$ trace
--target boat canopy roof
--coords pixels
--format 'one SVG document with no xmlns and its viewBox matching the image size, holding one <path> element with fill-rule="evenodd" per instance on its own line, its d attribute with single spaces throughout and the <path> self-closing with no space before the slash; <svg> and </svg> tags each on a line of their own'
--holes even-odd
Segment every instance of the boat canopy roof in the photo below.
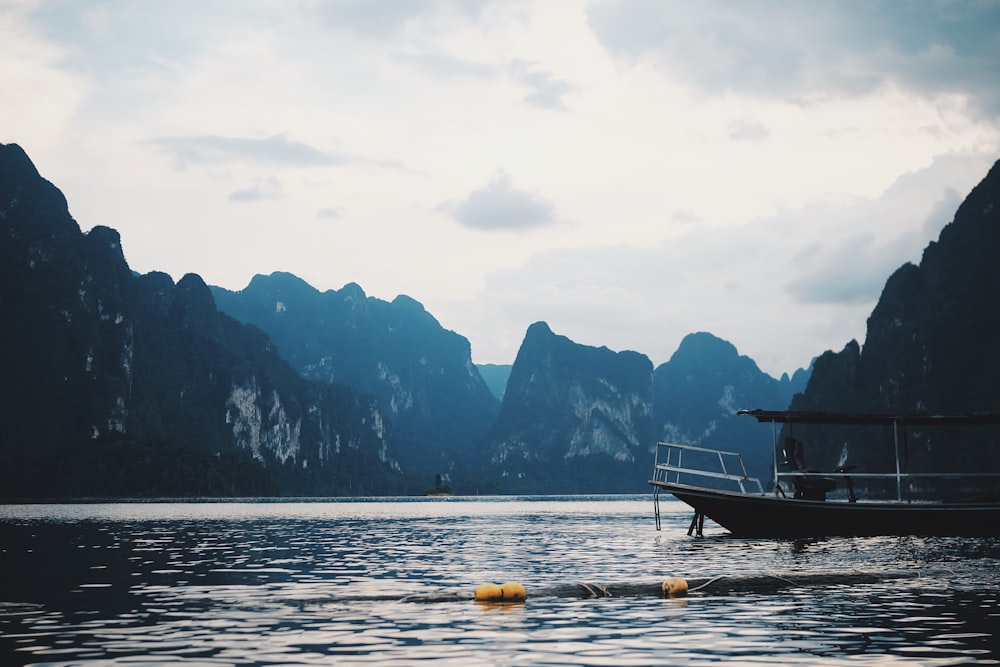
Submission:
<svg viewBox="0 0 1000 667">
<path fill-rule="evenodd" d="M 902 413 L 894 414 L 817 412 L 813 411 L 775 411 L 756 409 L 752 410 L 741 410 L 736 414 L 752 416 L 760 422 L 825 424 L 910 425 L 957 425 L 1000 424 L 1000 413 L 986 412 L 955 414 Z"/>
</svg>

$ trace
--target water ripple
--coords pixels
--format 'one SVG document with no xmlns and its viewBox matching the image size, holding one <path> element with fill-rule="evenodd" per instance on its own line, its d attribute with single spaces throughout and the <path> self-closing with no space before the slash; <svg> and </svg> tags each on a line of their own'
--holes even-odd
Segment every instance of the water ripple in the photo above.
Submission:
<svg viewBox="0 0 1000 667">
<path fill-rule="evenodd" d="M 808 665 L 999 664 L 994 641 L 999 623 L 1000 540 L 901 537 L 786 541 L 733 539 L 719 530 L 700 540 L 686 537 L 689 513 L 681 504 L 663 500 L 663 532 L 655 531 L 648 497 L 594 497 L 250 503 L 148 503 L 0 506 L 0 664 L 155 665 L 376 664 L 430 660 L 445 664 L 690 665 L 799 663 Z M 678 600 L 647 596 L 588 599 L 550 595 L 518 603 L 474 603 L 469 599 L 427 603 L 400 602 L 405 596 L 458 591 L 468 598 L 477 583 L 519 580 L 535 591 L 580 582 L 646 582 L 673 575 L 695 578 L 783 573 L 787 576 L 851 571 L 908 573 L 871 584 L 785 587 L 780 594 L 694 594 Z"/>
</svg>

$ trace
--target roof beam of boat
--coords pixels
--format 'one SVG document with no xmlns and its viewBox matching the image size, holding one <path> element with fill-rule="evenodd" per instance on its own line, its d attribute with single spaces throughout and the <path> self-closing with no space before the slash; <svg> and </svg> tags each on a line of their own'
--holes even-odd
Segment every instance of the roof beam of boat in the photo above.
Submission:
<svg viewBox="0 0 1000 667">
<path fill-rule="evenodd" d="M 914 414 L 910 413 L 890 414 L 814 412 L 806 411 L 775 411 L 756 409 L 752 410 L 741 410 L 736 414 L 756 417 L 757 422 L 821 424 L 861 424 L 884 425 L 919 425 L 1000 424 L 1000 413 L 940 414 Z"/>
</svg>

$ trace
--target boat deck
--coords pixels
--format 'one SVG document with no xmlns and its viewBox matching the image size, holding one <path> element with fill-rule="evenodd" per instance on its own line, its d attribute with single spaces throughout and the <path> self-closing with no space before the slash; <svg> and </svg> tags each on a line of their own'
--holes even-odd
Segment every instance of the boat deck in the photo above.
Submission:
<svg viewBox="0 0 1000 667">
<path fill-rule="evenodd" d="M 897 535 L 1000 536 L 1000 494 L 995 473 L 909 473 L 900 465 L 899 439 L 909 425 L 1000 425 L 999 414 L 953 415 L 841 415 L 754 410 L 740 412 L 771 424 L 775 434 L 772 492 L 766 494 L 760 479 L 749 476 L 740 453 L 672 443 L 657 442 L 652 480 L 657 530 L 661 528 L 659 494 L 666 491 L 692 507 L 695 513 L 687 533 L 701 536 L 706 516 L 739 537 L 787 537 Z M 797 468 L 786 450 L 785 471 L 779 469 L 776 424 L 789 424 L 794 420 L 814 424 L 892 425 L 897 459 L 894 472 L 858 472 L 849 467 L 826 473 Z M 904 490 L 945 480 L 961 481 L 973 478 L 988 492 L 973 493 L 948 499 L 933 499 L 904 496 Z M 882 481 L 895 490 L 895 498 L 859 498 L 854 490 L 857 482 Z"/>
</svg>

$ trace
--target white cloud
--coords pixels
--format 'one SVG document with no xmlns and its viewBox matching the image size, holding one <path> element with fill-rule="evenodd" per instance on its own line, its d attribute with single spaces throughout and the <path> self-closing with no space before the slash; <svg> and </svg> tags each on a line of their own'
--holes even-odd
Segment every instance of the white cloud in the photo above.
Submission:
<svg viewBox="0 0 1000 667">
<path fill-rule="evenodd" d="M 366 36 L 384 39 L 395 37 L 409 29 L 436 32 L 456 23 L 474 22 L 491 2 L 487 0 L 409 0 L 405 3 L 394 0 L 333 0 L 319 4 L 320 14 L 331 28 L 355 31 Z"/>
<path fill-rule="evenodd" d="M 561 111 L 566 109 L 563 97 L 573 91 L 573 87 L 567 82 L 557 78 L 550 72 L 538 69 L 535 64 L 523 61 L 517 60 L 510 65 L 511 75 L 522 84 L 532 90 L 524 99 L 527 103 L 544 108 Z"/>
<path fill-rule="evenodd" d="M 254 138 L 203 135 L 191 136 L 163 137 L 147 140 L 147 144 L 172 156 L 179 166 L 184 167 L 191 165 L 212 164 L 235 161 L 264 164 L 280 164 L 298 167 L 342 165 L 360 161 L 357 157 L 335 152 L 325 152 L 303 143 L 291 141 L 284 135 L 276 135 L 260 139 Z"/>
<path fill-rule="evenodd" d="M 831 3 L 617 0 L 577 3 L 357 0 L 287 4 L 273 0 L 138 3 L 40 0 L 5 6 L 0 15 L 0 88 L 6 91 L 0 141 L 21 143 L 45 176 L 63 190 L 82 228 L 102 224 L 118 228 L 129 264 L 137 271 L 198 272 L 210 283 L 240 289 L 255 273 L 289 270 L 324 290 L 356 282 L 381 299 L 405 292 L 423 303 L 444 325 L 469 337 L 477 362 L 511 362 L 527 325 L 539 319 L 582 343 L 640 350 L 662 363 L 687 332 L 707 330 L 730 340 L 771 373 L 793 369 L 821 351 L 864 336 L 865 319 L 885 277 L 903 261 L 917 261 L 959 200 L 999 156 L 996 3 Z"/>
<path fill-rule="evenodd" d="M 768 138 L 771 134 L 771 130 L 766 126 L 760 123 L 743 120 L 731 122 L 729 128 L 729 137 L 734 140 L 739 141 L 760 141 Z"/>
<path fill-rule="evenodd" d="M 229 201 L 246 203 L 283 198 L 284 193 L 282 184 L 277 178 L 269 177 L 251 186 L 232 192 L 229 196 Z"/>
<path fill-rule="evenodd" d="M 453 78 L 492 79 L 497 75 L 497 69 L 492 66 L 461 59 L 439 51 L 424 51 L 420 52 L 393 53 L 392 59 L 396 62 L 416 68 L 437 77 L 453 79 Z"/>
<path fill-rule="evenodd" d="M 450 213 L 461 225 L 480 230 L 519 230 L 548 225 L 554 222 L 554 205 L 549 201 L 536 194 L 513 187 L 509 176 L 501 172 L 493 178 L 487 186 L 481 189 L 472 191 L 465 199 L 457 202 L 446 202 L 437 206 L 438 211 Z"/>
<path fill-rule="evenodd" d="M 520 337 L 531 322 L 545 319 L 554 330 L 579 342 L 644 352 L 657 364 L 667 361 L 685 334 L 704 329 L 728 340 L 774 376 L 803 367 L 826 349 L 840 350 L 851 338 L 863 343 L 866 321 L 888 277 L 905 262 L 919 263 L 923 249 L 953 217 L 958 202 L 954 189 L 926 186 L 941 180 L 942 175 L 965 171 L 964 184 L 969 189 L 985 175 L 983 160 L 973 156 L 950 156 L 937 160 L 926 169 L 904 175 L 879 197 L 818 202 L 752 220 L 739 227 L 717 231 L 703 226 L 652 248 L 623 245 L 547 251 L 534 256 L 526 265 L 492 272 L 476 302 L 488 305 L 492 317 L 464 301 L 440 309 L 445 321 L 462 320 L 460 329 L 482 342 Z M 497 319 L 506 322 L 506 328 L 496 331 Z"/>
<path fill-rule="evenodd" d="M 1000 6 L 993 2 L 954 3 L 946 0 L 909 3 L 884 0 L 859 4 L 839 2 L 815 3 L 756 1 L 732 3 L 715 0 L 697 3 L 665 3 L 654 0 L 617 0 L 591 4 L 588 22 L 605 48 L 625 58 L 651 61 L 667 75 L 711 94 L 730 91 L 756 96 L 864 95 L 888 85 L 899 85 L 921 95 L 960 93 L 993 115 L 1000 114 L 1000 96 L 995 54 L 1000 51 Z"/>
</svg>

